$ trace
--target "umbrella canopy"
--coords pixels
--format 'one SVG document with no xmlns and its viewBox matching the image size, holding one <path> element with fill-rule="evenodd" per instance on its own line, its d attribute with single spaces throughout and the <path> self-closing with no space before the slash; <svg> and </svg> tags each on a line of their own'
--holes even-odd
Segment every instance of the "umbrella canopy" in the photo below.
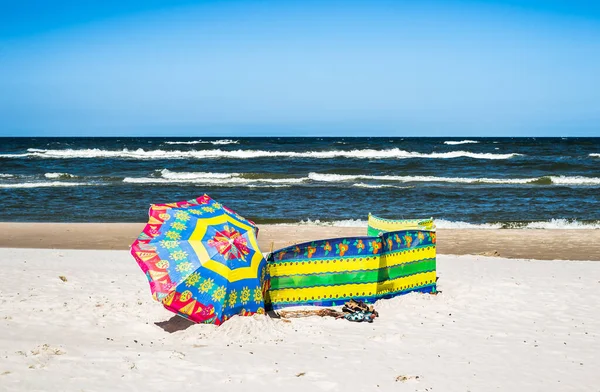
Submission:
<svg viewBox="0 0 600 392">
<path fill-rule="evenodd" d="M 258 229 L 252 221 L 246 219 L 205 195 L 196 199 L 174 203 L 152 205 L 149 211 L 149 222 L 131 248 L 132 254 L 148 278 L 153 296 L 168 309 L 197 323 L 213 323 L 218 325 L 234 315 L 250 315 L 256 313 L 264 313 L 263 286 L 266 270 L 266 262 L 258 247 L 256 236 Z"/>
</svg>

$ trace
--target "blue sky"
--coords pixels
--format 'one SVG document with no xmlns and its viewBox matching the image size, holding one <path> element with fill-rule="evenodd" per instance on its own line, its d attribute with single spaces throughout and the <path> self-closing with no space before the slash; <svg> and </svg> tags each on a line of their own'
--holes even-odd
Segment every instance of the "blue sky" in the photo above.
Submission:
<svg viewBox="0 0 600 392">
<path fill-rule="evenodd" d="M 226 136 L 310 135 L 461 136 L 600 136 L 600 5 L 596 2 L 548 1 L 257 1 L 62 1 L 24 1 L 0 4 L 0 136 L 126 136 Z"/>
</svg>

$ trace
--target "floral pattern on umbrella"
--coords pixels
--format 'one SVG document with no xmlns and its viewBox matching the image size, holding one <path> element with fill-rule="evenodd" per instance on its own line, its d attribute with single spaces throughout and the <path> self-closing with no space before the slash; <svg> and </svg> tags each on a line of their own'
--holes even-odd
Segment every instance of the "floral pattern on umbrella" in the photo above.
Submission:
<svg viewBox="0 0 600 392">
<path fill-rule="evenodd" d="M 170 310 L 195 322 L 220 324 L 234 315 L 250 315 L 256 313 L 264 313 L 265 272 L 266 262 L 258 247 L 256 236 L 258 230 L 253 222 L 240 216 L 205 195 L 199 198 L 182 202 L 152 205 L 149 212 L 149 222 L 131 248 L 132 254 L 146 275 L 154 298 Z"/>
<path fill-rule="evenodd" d="M 212 238 L 208 242 L 209 245 L 215 247 L 219 253 L 226 259 L 230 260 L 235 259 L 241 259 L 246 262 L 246 256 L 250 253 L 250 249 L 248 247 L 248 242 L 239 231 L 232 227 L 226 227 L 221 231 L 217 231 Z"/>
</svg>

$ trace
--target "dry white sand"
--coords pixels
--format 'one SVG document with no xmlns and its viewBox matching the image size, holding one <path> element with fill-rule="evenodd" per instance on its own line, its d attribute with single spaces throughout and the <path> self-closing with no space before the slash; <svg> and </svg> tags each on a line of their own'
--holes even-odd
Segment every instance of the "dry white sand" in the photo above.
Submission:
<svg viewBox="0 0 600 392">
<path fill-rule="evenodd" d="M 439 256 L 438 265 L 440 295 L 413 294 L 377 303 L 381 316 L 372 325 L 313 317 L 286 322 L 265 317 L 232 319 L 220 327 L 197 325 L 171 333 L 154 324 L 171 319 L 172 314 L 151 299 L 146 279 L 127 251 L 0 249 L 0 391 L 142 391 L 199 390 L 354 391 L 388 390 L 399 391 L 600 391 L 599 353 L 600 349 L 600 263 L 588 262 L 510 260 L 472 256 Z M 185 327 L 185 323 L 169 322 L 165 328 Z"/>
</svg>

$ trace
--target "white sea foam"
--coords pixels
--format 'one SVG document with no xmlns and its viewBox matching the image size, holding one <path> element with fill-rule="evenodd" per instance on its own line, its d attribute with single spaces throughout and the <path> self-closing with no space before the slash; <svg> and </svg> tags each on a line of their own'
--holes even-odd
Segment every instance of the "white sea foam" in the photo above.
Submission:
<svg viewBox="0 0 600 392">
<path fill-rule="evenodd" d="M 0 173 L 0 178 L 10 178 L 15 177 L 11 174 L 6 174 Z"/>
<path fill-rule="evenodd" d="M 480 143 L 479 141 L 467 140 L 464 140 L 460 141 L 444 141 L 444 144 L 450 145 L 454 145 L 471 144 L 476 144 Z"/>
<path fill-rule="evenodd" d="M 221 145 L 234 144 L 238 144 L 239 142 L 238 140 L 224 139 L 222 140 L 211 141 L 210 143 L 214 145 Z"/>
<path fill-rule="evenodd" d="M 166 169 L 160 171 L 161 177 L 127 177 L 122 181 L 128 183 L 139 183 L 150 184 L 155 183 L 159 184 L 170 183 L 178 183 L 207 184 L 221 186 L 241 185 L 288 184 L 298 184 L 307 181 L 309 177 L 295 178 L 263 178 L 259 177 L 253 178 L 245 178 L 239 173 L 222 173 L 200 172 L 173 172 Z"/>
<path fill-rule="evenodd" d="M 164 142 L 165 144 L 172 145 L 189 145 L 202 144 L 206 144 L 210 143 L 208 141 L 198 140 L 196 141 L 168 141 Z"/>
<path fill-rule="evenodd" d="M 293 223 L 283 223 L 278 225 L 310 226 L 322 226 L 345 227 L 367 227 L 367 221 L 358 219 L 354 220 L 350 219 L 346 220 L 330 221 L 322 221 L 318 219 L 315 220 L 307 219 L 299 222 Z"/>
<path fill-rule="evenodd" d="M 149 184 L 158 184 L 181 183 L 186 183 L 209 184 L 222 184 L 225 182 L 220 179 L 212 179 L 208 178 L 201 181 L 196 180 L 184 179 L 169 179 L 165 178 L 143 177 L 127 177 L 122 180 L 126 183 Z M 232 181 L 228 182 L 232 184 Z"/>
<path fill-rule="evenodd" d="M 594 157 L 600 157 L 600 153 L 590 153 L 589 156 Z"/>
<path fill-rule="evenodd" d="M 471 223 L 460 221 L 452 221 L 441 219 L 435 219 L 434 221 L 437 228 L 448 229 L 498 229 L 502 228 L 502 223 L 485 223 L 479 224 Z"/>
<path fill-rule="evenodd" d="M 434 219 L 435 224 L 438 229 L 475 229 L 479 230 L 502 229 L 543 229 L 547 230 L 560 229 L 570 230 L 577 229 L 583 230 L 600 229 L 600 222 L 582 222 L 574 220 L 558 219 L 553 219 L 546 221 L 523 223 L 518 222 L 492 223 L 472 223 L 461 221 L 453 221 L 442 219 Z M 367 227 L 368 222 L 364 220 L 350 220 L 326 221 L 306 219 L 296 223 L 287 223 L 282 225 L 317 226 L 352 227 Z"/>
<path fill-rule="evenodd" d="M 293 224 L 293 225 L 308 226 L 323 226 L 346 227 L 367 227 L 368 223 L 366 220 L 358 220 L 360 219 L 352 220 L 322 221 L 318 219 L 313 220 L 307 219 Z M 503 226 L 500 224 L 474 224 L 465 222 L 457 221 L 456 222 L 439 219 L 435 219 L 435 223 L 438 228 L 452 228 L 456 229 L 458 228 L 481 229 L 499 229 Z"/>
<path fill-rule="evenodd" d="M 290 187 L 292 184 L 286 184 L 286 179 L 257 179 L 255 180 L 239 178 L 223 179 L 182 180 L 160 178 L 144 177 L 139 178 L 135 177 L 128 177 L 123 179 L 123 183 L 146 184 L 188 184 L 201 186 L 201 185 L 217 187 L 224 187 L 239 186 L 253 188 L 263 188 L 267 187 L 272 188 L 277 188 Z M 293 179 L 287 179 L 291 181 Z"/>
<path fill-rule="evenodd" d="M 579 229 L 583 230 L 592 229 L 600 229 L 600 222 L 594 222 L 592 223 L 576 221 L 577 220 L 555 219 L 551 219 L 550 221 L 532 222 L 527 224 L 524 228 L 529 229 Z"/>
<path fill-rule="evenodd" d="M 562 185 L 600 185 L 600 178 L 596 177 L 589 177 L 575 176 L 571 177 L 565 176 L 550 176 L 549 178 L 551 179 L 553 184 Z"/>
<path fill-rule="evenodd" d="M 374 189 L 387 188 L 406 189 L 413 188 L 415 187 L 409 186 L 400 186 L 385 184 L 372 184 L 360 183 L 356 183 L 352 185 L 355 187 L 365 188 Z"/>
<path fill-rule="evenodd" d="M 44 176 L 49 179 L 57 179 L 61 178 L 65 179 L 70 178 L 76 178 L 77 176 L 67 173 L 45 173 Z"/>
<path fill-rule="evenodd" d="M 504 184 L 526 184 L 549 179 L 553 183 L 561 185 L 600 185 L 600 178 L 554 176 L 548 177 L 511 179 L 443 177 L 429 176 L 394 176 L 386 175 L 380 176 L 358 175 L 325 174 L 310 172 L 307 177 L 285 178 L 245 178 L 243 173 L 184 172 L 174 172 L 167 169 L 159 170 L 160 177 L 127 178 L 125 182 L 139 182 L 143 183 L 160 182 L 183 182 L 214 183 L 218 182 L 229 183 L 251 183 L 258 182 L 296 184 L 303 183 L 309 180 L 320 182 L 348 182 L 360 180 L 393 181 L 406 183 L 417 182 L 475 183 Z M 360 182 L 352 185 L 357 187 L 374 188 L 399 187 L 391 184 L 368 184 Z"/>
<path fill-rule="evenodd" d="M 302 152 L 253 150 L 243 150 L 225 151 L 220 149 L 193 151 L 146 150 L 142 149 L 132 150 L 127 149 L 119 150 L 85 149 L 73 150 L 75 149 L 52 150 L 29 149 L 26 154 L 8 154 L 0 155 L 3 158 L 13 158 L 28 157 L 60 159 L 85 158 L 96 158 L 143 159 L 241 159 L 264 158 L 304 158 L 325 159 L 342 158 L 365 159 L 407 159 L 414 158 L 437 159 L 448 159 L 465 157 L 477 159 L 508 159 L 522 155 L 513 153 L 505 154 L 481 153 L 475 153 L 464 151 L 457 151 L 438 153 L 425 153 L 406 151 L 396 148 L 384 150 L 375 150 L 371 149 L 355 150 L 309 151 Z"/>
<path fill-rule="evenodd" d="M 406 183 L 415 182 L 434 182 L 457 183 L 474 184 L 478 183 L 495 184 L 526 184 L 543 183 L 550 180 L 552 184 L 561 185 L 600 185 L 600 178 L 596 177 L 587 177 L 575 176 L 571 177 L 563 176 L 556 176 L 529 178 L 477 178 L 455 177 L 419 176 L 403 176 L 381 175 L 379 176 L 361 175 L 324 174 L 311 172 L 307 177 L 314 181 L 327 182 L 340 182 L 362 180 L 389 181 L 394 181 Z"/>
<path fill-rule="evenodd" d="M 209 141 L 202 140 L 190 141 L 169 141 L 165 142 L 165 144 L 174 145 L 187 145 L 204 144 L 223 145 L 234 144 L 238 144 L 239 142 L 238 140 L 224 139 L 223 140 Z"/>
<path fill-rule="evenodd" d="M 247 184 L 246 187 L 251 188 L 288 188 L 292 186 L 293 185 L 288 185 L 278 184 L 280 185 L 274 184 Z"/>
<path fill-rule="evenodd" d="M 4 184 L 0 184 L 0 188 L 30 188 L 51 187 L 70 187 L 77 186 L 96 185 L 100 184 L 83 183 L 79 182 L 67 182 L 53 181 L 51 182 L 32 182 L 22 183 Z"/>
<path fill-rule="evenodd" d="M 361 180 L 392 181 L 405 182 L 438 182 L 461 183 L 507 183 L 524 184 L 539 180 L 536 178 L 514 179 L 471 178 L 448 177 L 426 176 L 401 176 L 383 175 L 379 176 L 363 175 L 351 175 L 329 174 L 323 174 L 311 172 L 308 176 L 312 181 L 333 182 L 339 182 Z"/>
<path fill-rule="evenodd" d="M 223 173 L 201 172 L 173 172 L 167 169 L 160 170 L 161 178 L 176 180 L 188 180 L 211 179 L 226 179 L 230 178 L 239 177 L 241 173 Z"/>
</svg>

